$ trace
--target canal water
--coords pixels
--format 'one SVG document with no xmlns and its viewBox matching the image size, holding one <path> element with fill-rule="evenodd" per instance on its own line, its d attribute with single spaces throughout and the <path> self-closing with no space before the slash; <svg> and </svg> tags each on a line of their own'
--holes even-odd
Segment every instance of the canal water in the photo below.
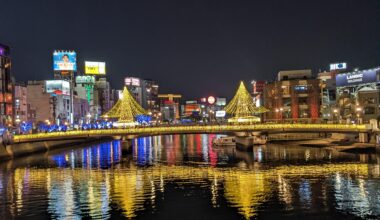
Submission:
<svg viewBox="0 0 380 220">
<path fill-rule="evenodd" d="M 67 149 L 63 149 L 4 162 L 0 164 L 0 219 L 130 219 L 267 219 L 380 219 L 380 156 L 374 153 L 360 154 L 340 153 L 331 149 L 309 148 L 283 143 L 256 147 L 250 152 L 241 152 L 232 147 L 213 147 L 211 141 L 218 135 L 173 135 L 138 138 L 133 141 L 132 153 L 122 152 L 122 141 L 110 141 Z"/>
</svg>

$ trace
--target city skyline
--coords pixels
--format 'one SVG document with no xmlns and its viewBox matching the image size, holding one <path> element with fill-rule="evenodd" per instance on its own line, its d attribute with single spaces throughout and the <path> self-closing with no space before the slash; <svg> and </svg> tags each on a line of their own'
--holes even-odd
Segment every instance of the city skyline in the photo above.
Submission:
<svg viewBox="0 0 380 220">
<path fill-rule="evenodd" d="M 62 6 L 65 10 L 65 14 L 55 13 L 61 7 L 51 1 L 28 2 L 11 1 L 3 3 L 0 19 L 4 31 L 0 42 L 11 46 L 12 54 L 12 71 L 17 81 L 53 79 L 52 52 L 57 49 L 74 50 L 78 53 L 78 70 L 83 69 L 84 60 L 107 62 L 107 76 L 113 88 L 122 89 L 124 76 L 133 76 L 153 79 L 160 84 L 160 93 L 179 93 L 188 98 L 204 97 L 210 95 L 231 97 L 240 79 L 247 81 L 252 79 L 272 81 L 279 70 L 298 69 L 312 69 L 315 76 L 319 69 L 326 70 L 331 62 L 347 62 L 350 69 L 357 67 L 363 69 L 379 65 L 380 53 L 380 24 L 380 2 L 376 1 L 325 1 L 313 2 L 289 1 L 285 3 L 277 1 L 234 3 L 212 1 L 202 2 L 164 2 L 170 4 L 161 4 L 155 1 L 131 2 L 114 1 L 110 2 L 92 1 L 91 3 L 68 1 Z"/>
</svg>

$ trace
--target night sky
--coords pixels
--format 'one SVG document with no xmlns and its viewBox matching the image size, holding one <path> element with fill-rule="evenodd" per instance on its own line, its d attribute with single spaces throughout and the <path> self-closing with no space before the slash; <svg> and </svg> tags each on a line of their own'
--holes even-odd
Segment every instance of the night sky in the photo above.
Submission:
<svg viewBox="0 0 380 220">
<path fill-rule="evenodd" d="M 180 93 L 191 99 L 211 95 L 231 97 L 240 80 L 274 80 L 278 71 L 283 70 L 311 68 L 315 75 L 319 69 L 326 70 L 330 62 L 347 61 L 350 69 L 356 67 L 364 68 L 380 66 L 380 0 L 304 0 L 300 1 L 282 0 L 241 1 L 237 0 L 190 0 L 186 1 L 138 0 L 59 0 L 0 0 L 0 43 L 11 46 L 13 73 L 17 81 L 52 79 L 52 50 L 57 49 L 75 50 L 78 54 L 78 68 L 83 69 L 83 60 L 103 61 L 107 63 L 108 78 L 113 88 L 121 89 L 125 76 L 134 76 L 156 80 L 160 84 L 160 93 Z"/>
</svg>

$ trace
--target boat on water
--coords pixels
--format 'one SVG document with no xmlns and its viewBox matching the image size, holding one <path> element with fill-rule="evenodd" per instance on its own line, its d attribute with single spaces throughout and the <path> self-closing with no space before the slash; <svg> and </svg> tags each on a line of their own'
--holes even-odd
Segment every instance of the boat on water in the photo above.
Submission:
<svg viewBox="0 0 380 220">
<path fill-rule="evenodd" d="M 247 145 L 245 146 L 261 145 L 265 145 L 267 142 L 267 137 L 264 135 L 253 135 L 255 136 L 241 137 L 223 137 L 217 138 L 212 141 L 213 146 L 236 146 L 236 144 Z"/>
<path fill-rule="evenodd" d="M 212 141 L 213 146 L 236 146 L 236 142 L 234 137 L 219 137 L 221 138 L 217 138 Z"/>
</svg>

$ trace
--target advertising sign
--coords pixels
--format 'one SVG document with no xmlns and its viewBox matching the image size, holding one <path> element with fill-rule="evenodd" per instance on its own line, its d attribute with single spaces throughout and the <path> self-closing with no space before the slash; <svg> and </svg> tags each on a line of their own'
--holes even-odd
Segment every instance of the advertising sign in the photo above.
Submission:
<svg viewBox="0 0 380 220">
<path fill-rule="evenodd" d="M 85 61 L 85 74 L 100 75 L 105 75 L 106 73 L 106 66 L 105 62 L 99 62 Z"/>
<path fill-rule="evenodd" d="M 347 64 L 345 63 L 333 63 L 335 64 L 330 64 L 330 71 L 333 70 L 342 70 L 347 68 Z"/>
<path fill-rule="evenodd" d="M 226 111 L 222 110 L 218 111 L 215 112 L 215 117 L 221 118 L 219 117 L 225 117 L 226 113 Z"/>
<path fill-rule="evenodd" d="M 54 51 L 53 54 L 53 70 L 56 71 L 75 71 L 77 70 L 76 57 L 76 52 L 72 51 Z"/>
<path fill-rule="evenodd" d="M 60 91 L 59 93 L 61 93 L 64 95 L 70 95 L 70 84 L 68 81 L 60 80 L 48 80 L 44 82 L 46 83 L 45 84 L 46 92 L 48 93 L 52 93 Z"/>
<path fill-rule="evenodd" d="M 370 83 L 377 82 L 378 80 L 377 73 L 380 69 L 373 69 L 369 70 L 366 70 L 355 72 L 339 74 L 336 75 L 336 86 L 339 87 L 355 85 L 366 83 Z"/>
<path fill-rule="evenodd" d="M 216 98 L 216 105 L 219 106 L 225 106 L 226 104 L 226 98 L 218 98 L 220 97 Z"/>
<path fill-rule="evenodd" d="M 4 48 L 0 46 L 0 54 L 1 56 L 5 55 L 5 49 Z"/>
<path fill-rule="evenodd" d="M 132 77 L 129 77 L 125 78 L 125 85 L 130 86 L 140 86 L 140 80 L 141 79 Z"/>
<path fill-rule="evenodd" d="M 93 76 L 77 76 L 76 79 L 76 83 L 81 84 L 95 84 L 95 77 Z"/>
<path fill-rule="evenodd" d="M 215 102 L 215 97 L 211 96 L 209 96 L 207 100 L 210 105 L 214 104 Z"/>
</svg>

